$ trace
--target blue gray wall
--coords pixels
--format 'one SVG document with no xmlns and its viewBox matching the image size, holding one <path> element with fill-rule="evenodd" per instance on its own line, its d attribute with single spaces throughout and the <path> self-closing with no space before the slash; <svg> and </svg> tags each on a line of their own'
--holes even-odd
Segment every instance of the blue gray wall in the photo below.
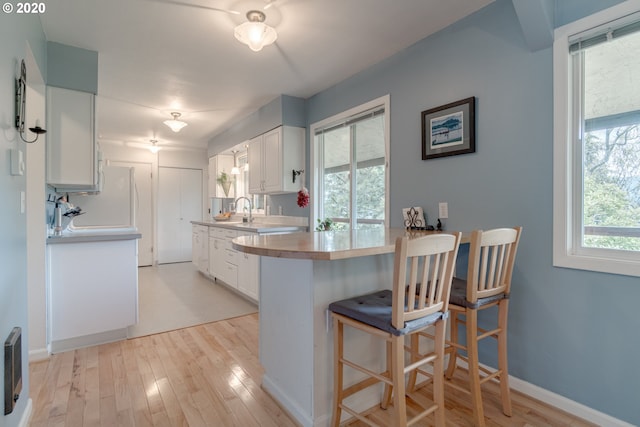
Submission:
<svg viewBox="0 0 640 427">
<path fill-rule="evenodd" d="M 640 370 L 636 369 L 640 343 L 637 332 L 640 328 L 637 304 L 640 299 L 639 278 L 558 268 L 552 267 L 552 146 L 553 110 L 552 87 L 552 47 L 534 51 L 527 45 L 511 0 L 498 0 L 486 8 L 373 67 L 307 100 L 308 125 L 357 105 L 388 93 L 391 99 L 391 122 L 390 182 L 391 226 L 402 226 L 401 207 L 424 206 L 430 218 L 436 218 L 438 202 L 449 202 L 449 216 L 445 228 L 456 230 L 522 225 L 524 229 L 516 265 L 510 311 L 509 364 L 512 375 L 627 422 L 640 425 Z M 422 161 L 420 111 L 476 95 L 477 153 Z M 585 16 L 617 2 L 581 1 L 558 1 L 555 12 L 563 24 Z M 495 367 L 494 347 L 484 346 L 480 357 Z"/>
<path fill-rule="evenodd" d="M 0 222 L 3 226 L 0 242 L 0 342 L 4 343 L 13 327 L 21 327 L 23 332 L 22 343 L 23 389 L 14 412 L 6 416 L 0 416 L 0 427 L 12 427 L 18 425 L 25 411 L 29 396 L 28 359 L 28 342 L 26 243 L 26 215 L 20 213 L 20 191 L 26 191 L 26 176 L 10 176 L 10 161 L 9 150 L 19 148 L 25 151 L 25 144 L 20 139 L 14 128 L 14 109 L 15 92 L 14 81 L 17 76 L 20 61 L 27 56 L 27 42 L 30 47 L 41 71 L 46 72 L 46 46 L 43 32 L 37 15 L 22 15 L 2 13 L 0 17 L 0 92 L 0 167 L 0 194 L 2 198 L 0 205 Z M 0 373 L 4 373 L 4 356 L 0 360 Z M 4 410 L 4 387 L 1 388 L 0 395 Z"/>
<path fill-rule="evenodd" d="M 47 85 L 97 94 L 98 90 L 98 52 L 75 47 L 54 42 L 47 42 Z"/>
</svg>

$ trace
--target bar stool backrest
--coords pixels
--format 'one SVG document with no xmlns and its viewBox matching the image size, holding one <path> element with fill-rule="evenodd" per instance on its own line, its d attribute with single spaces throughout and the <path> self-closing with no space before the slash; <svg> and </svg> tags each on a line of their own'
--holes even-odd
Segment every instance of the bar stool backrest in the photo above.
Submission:
<svg viewBox="0 0 640 427">
<path fill-rule="evenodd" d="M 403 329 L 405 322 L 430 315 L 437 312 L 447 312 L 448 308 L 451 285 L 461 234 L 457 233 L 430 235 L 414 238 L 400 237 L 396 240 L 396 246 L 394 266 L 394 281 L 392 317 L 392 324 L 396 329 Z"/>
<path fill-rule="evenodd" d="M 518 242 L 520 238 L 522 227 L 500 228 L 486 231 L 474 230 L 471 235 L 468 270 L 467 275 L 467 302 L 474 303 L 480 299 L 500 294 L 509 295 Z"/>
</svg>

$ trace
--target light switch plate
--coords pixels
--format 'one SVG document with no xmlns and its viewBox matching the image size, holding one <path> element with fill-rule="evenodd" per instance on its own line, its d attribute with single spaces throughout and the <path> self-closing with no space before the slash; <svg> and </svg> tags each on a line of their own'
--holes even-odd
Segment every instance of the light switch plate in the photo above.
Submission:
<svg viewBox="0 0 640 427">
<path fill-rule="evenodd" d="M 448 203 L 446 202 L 440 202 L 439 205 L 439 217 L 440 219 L 444 219 L 448 218 Z"/>
</svg>

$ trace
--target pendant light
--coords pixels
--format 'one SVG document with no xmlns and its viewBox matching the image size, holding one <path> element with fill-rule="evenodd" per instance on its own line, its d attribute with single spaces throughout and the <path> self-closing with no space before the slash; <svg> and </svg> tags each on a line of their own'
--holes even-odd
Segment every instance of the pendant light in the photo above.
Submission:
<svg viewBox="0 0 640 427">
<path fill-rule="evenodd" d="M 237 150 L 232 150 L 233 156 L 233 162 L 234 164 L 231 170 L 231 174 L 234 175 L 240 175 L 240 169 L 237 167 L 236 162 L 236 156 Z"/>
<path fill-rule="evenodd" d="M 151 144 L 152 144 L 150 148 L 149 146 L 149 150 L 154 154 L 158 153 L 158 151 L 162 148 L 158 146 L 157 145 L 157 140 L 150 140 Z"/>
<path fill-rule="evenodd" d="M 250 49 L 256 52 L 261 50 L 263 47 L 274 43 L 277 38 L 277 33 L 275 29 L 265 24 L 264 22 L 266 18 L 265 14 L 262 11 L 252 10 L 246 13 L 246 16 L 249 22 L 245 22 L 235 28 L 234 34 L 237 40 L 249 46 Z"/>
<path fill-rule="evenodd" d="M 177 112 L 172 112 L 173 119 L 164 121 L 163 123 L 169 127 L 174 132 L 179 132 L 183 127 L 187 126 L 187 123 L 179 120 L 178 119 L 181 115 L 181 113 Z"/>
</svg>

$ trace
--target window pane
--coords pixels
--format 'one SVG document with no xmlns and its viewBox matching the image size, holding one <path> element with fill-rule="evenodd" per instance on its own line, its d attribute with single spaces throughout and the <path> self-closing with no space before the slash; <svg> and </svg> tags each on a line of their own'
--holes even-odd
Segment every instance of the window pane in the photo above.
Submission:
<svg viewBox="0 0 640 427">
<path fill-rule="evenodd" d="M 323 184 L 324 190 L 324 210 L 323 217 L 336 219 L 341 218 L 347 220 L 350 218 L 349 210 L 350 202 L 350 136 L 348 127 L 343 127 L 324 133 L 324 147 L 323 151 L 324 163 L 324 180 Z"/>
<path fill-rule="evenodd" d="M 356 154 L 357 169 L 356 178 L 356 200 L 357 212 L 356 217 L 358 221 L 357 228 L 384 227 L 385 201 L 385 165 L 384 116 L 376 116 L 369 119 L 361 121 L 355 124 Z M 380 220 L 378 224 L 360 221 L 363 219 Z"/>
<path fill-rule="evenodd" d="M 637 54 L 640 50 L 640 33 L 637 32 L 584 50 L 583 146 L 583 243 L 584 247 L 640 251 L 640 58 Z"/>
<path fill-rule="evenodd" d="M 377 228 L 386 226 L 386 184 L 387 178 L 386 155 L 388 142 L 385 136 L 385 111 L 388 107 L 386 102 L 378 105 L 371 103 L 362 106 L 362 110 L 353 109 L 348 113 L 336 116 L 334 120 L 323 126 L 313 130 L 318 156 L 319 183 L 317 196 L 320 201 L 318 212 L 318 220 L 329 218 L 334 222 L 333 229 Z"/>
</svg>

